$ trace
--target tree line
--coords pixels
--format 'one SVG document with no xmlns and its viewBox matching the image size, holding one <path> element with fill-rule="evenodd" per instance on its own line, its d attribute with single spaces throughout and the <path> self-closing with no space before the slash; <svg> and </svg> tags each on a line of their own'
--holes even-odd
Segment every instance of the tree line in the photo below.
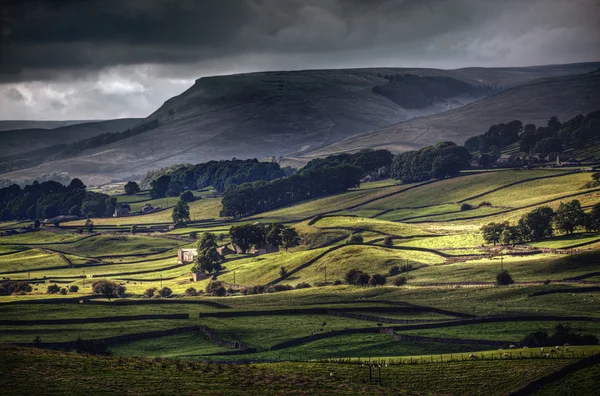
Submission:
<svg viewBox="0 0 600 396">
<path fill-rule="evenodd" d="M 481 230 L 486 243 L 509 245 L 532 241 L 539 241 L 553 236 L 555 231 L 559 231 L 567 234 L 571 234 L 578 228 L 584 228 L 588 231 L 600 231 L 600 203 L 594 205 L 589 213 L 585 213 L 578 200 L 574 200 L 564 203 L 562 201 L 556 211 L 547 206 L 541 206 L 522 216 L 516 225 L 512 225 L 508 222 L 500 223 L 493 222 L 483 226 Z"/>
<path fill-rule="evenodd" d="M 116 198 L 104 194 L 87 191 L 85 185 L 78 179 L 73 179 L 68 186 L 54 181 L 48 181 L 41 183 L 35 182 L 22 188 L 16 184 L 0 189 L 0 220 L 4 221 L 15 220 L 35 219 L 42 220 L 62 215 L 70 215 L 82 217 L 104 217 L 112 215 L 116 204 Z"/>
<path fill-rule="evenodd" d="M 141 187 L 154 189 L 157 184 L 161 186 L 157 197 L 166 196 L 177 196 L 185 189 L 200 189 L 211 186 L 219 192 L 223 192 L 229 186 L 262 180 L 268 181 L 283 177 L 291 171 L 282 169 L 276 162 L 260 162 L 256 159 L 241 160 L 233 159 L 234 160 L 211 161 L 194 165 L 189 164 L 173 166 L 149 171 L 141 182 Z"/>
<path fill-rule="evenodd" d="M 499 157 L 501 148 L 518 142 L 520 152 L 533 153 L 545 155 L 556 152 L 561 153 L 565 147 L 570 146 L 581 148 L 600 137 L 600 109 L 585 116 L 580 114 L 563 123 L 556 117 L 551 117 L 544 127 L 533 124 L 524 125 L 521 121 L 515 120 L 506 124 L 502 123 L 490 126 L 486 133 L 472 137 L 466 140 L 464 145 L 471 153 L 480 152 L 480 165 L 487 165 Z"/>
<path fill-rule="evenodd" d="M 366 149 L 353 154 L 348 153 L 344 153 L 336 155 L 331 155 L 325 158 L 316 158 L 307 163 L 307 165 L 302 168 L 304 172 L 311 170 L 318 170 L 328 166 L 333 167 L 343 165 L 353 166 L 361 169 L 363 176 L 371 172 L 376 171 L 382 167 L 390 167 L 393 160 L 393 155 L 390 151 L 382 149 L 378 150 Z"/>
</svg>

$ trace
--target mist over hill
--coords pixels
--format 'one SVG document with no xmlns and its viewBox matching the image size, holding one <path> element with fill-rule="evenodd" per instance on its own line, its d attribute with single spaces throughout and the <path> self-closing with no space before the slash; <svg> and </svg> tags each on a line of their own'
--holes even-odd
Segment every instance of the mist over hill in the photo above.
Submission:
<svg viewBox="0 0 600 396">
<path fill-rule="evenodd" d="M 580 96 L 570 80 L 559 77 L 596 70 L 599 63 L 513 68 L 467 68 L 454 70 L 386 68 L 281 72 L 268 72 L 201 78 L 185 92 L 170 99 L 145 120 L 134 120 L 132 124 L 154 123 L 157 127 L 134 136 L 120 138 L 57 160 L 26 169 L 6 173 L 4 177 L 19 180 L 54 171 L 64 171 L 81 178 L 90 185 L 137 177 L 148 170 L 179 163 L 195 163 L 220 159 L 286 156 L 296 158 L 308 158 L 325 153 L 370 146 L 388 146 L 396 151 L 444 140 L 462 141 L 501 117 L 500 122 L 522 117 L 523 112 L 515 112 L 522 104 L 533 122 L 548 118 L 550 113 L 570 117 L 595 103 L 590 90 Z M 431 78 L 417 79 L 410 84 L 410 91 L 394 88 L 394 95 L 377 94 L 375 87 L 389 84 L 388 75 L 408 75 L 434 77 L 447 82 L 442 88 L 426 89 L 418 81 L 431 82 Z M 463 120 L 456 127 L 444 128 L 444 121 L 433 130 L 415 128 L 414 134 L 399 139 L 393 129 L 410 122 L 420 126 L 420 120 L 436 120 L 446 114 L 452 119 Z M 11 152 L 22 153 L 48 145 L 33 131 L 31 139 L 10 145 Z M 570 97 L 568 107 L 552 96 L 559 92 Z M 66 133 L 63 142 L 72 142 L 76 133 Z M 411 101 L 414 89 L 419 91 L 419 101 Z M 530 82 L 542 77 L 548 77 L 529 86 Z M 374 139 L 365 137 L 375 130 Z M 124 127 L 110 132 L 118 132 L 130 127 Z M 510 89 L 498 95 L 493 92 Z"/>
</svg>

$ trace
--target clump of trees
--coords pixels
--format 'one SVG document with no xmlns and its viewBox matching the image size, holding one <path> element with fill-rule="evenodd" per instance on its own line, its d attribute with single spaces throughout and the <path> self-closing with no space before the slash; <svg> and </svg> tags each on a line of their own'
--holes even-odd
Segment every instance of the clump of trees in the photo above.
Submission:
<svg viewBox="0 0 600 396">
<path fill-rule="evenodd" d="M 14 281 L 8 280 L 0 282 L 0 296 L 5 296 L 13 294 L 24 293 L 28 293 L 32 291 L 32 286 L 28 282 L 20 281 Z"/>
<path fill-rule="evenodd" d="M 594 345 L 598 344 L 598 338 L 592 334 L 583 334 L 577 333 L 568 325 L 558 324 L 550 335 L 547 331 L 539 330 L 529 334 L 522 339 L 520 343 L 529 347 L 536 347 L 562 345 L 568 344 L 573 345 Z"/>
<path fill-rule="evenodd" d="M 125 286 L 112 281 L 106 280 L 100 280 L 92 283 L 92 291 L 96 294 L 102 295 L 110 301 L 110 299 L 116 297 L 120 298 L 125 296 L 126 288 Z"/>
<path fill-rule="evenodd" d="M 158 191 L 157 197 L 164 197 L 169 190 L 169 196 L 177 196 L 185 189 L 201 189 L 212 185 L 219 192 L 225 191 L 229 186 L 258 181 L 269 181 L 283 177 L 288 173 L 275 162 L 260 162 L 256 159 L 242 160 L 232 159 L 234 160 L 214 161 L 193 165 L 188 164 L 182 165 L 176 165 L 155 170 L 149 171 L 141 182 L 143 188 L 151 188 L 158 179 L 162 178 L 160 182 L 162 187 Z"/>
<path fill-rule="evenodd" d="M 452 142 L 441 142 L 433 146 L 428 146 L 416 151 L 409 151 L 401 153 L 395 156 L 392 164 L 391 173 L 392 177 L 406 183 L 420 182 L 432 179 L 442 179 L 457 176 L 461 170 L 469 168 L 471 156 L 467 149 Z"/>
<path fill-rule="evenodd" d="M 222 268 L 221 265 L 225 258 L 219 254 L 217 250 L 216 235 L 212 233 L 204 233 L 197 244 L 197 250 L 198 254 L 196 260 L 196 264 L 191 268 L 192 272 L 199 273 L 203 272 L 207 274 L 219 272 Z"/>
<path fill-rule="evenodd" d="M 245 183 L 238 186 L 230 186 L 223 194 L 221 216 L 243 217 L 281 207 L 291 203 L 330 194 L 342 192 L 360 185 L 361 169 L 353 166 L 345 165 L 332 167 L 328 166 L 318 169 L 303 170 L 298 174 L 289 177 L 281 178 L 268 182 L 262 181 L 251 183 Z"/>
<path fill-rule="evenodd" d="M 600 204 L 596 204 L 590 213 L 586 214 L 578 200 L 573 200 L 569 202 L 561 202 L 556 211 L 547 206 L 541 206 L 522 216 L 519 220 L 517 225 L 512 225 L 508 222 L 500 223 L 490 223 L 482 227 L 481 229 L 485 242 L 494 244 L 501 243 L 505 245 L 514 244 L 531 241 L 539 241 L 552 236 L 555 230 L 568 234 L 572 233 L 579 227 L 584 227 L 589 231 L 593 231 L 600 230 Z"/>
<path fill-rule="evenodd" d="M 5 221 L 13 220 L 36 219 L 40 220 L 49 219 L 62 215 L 71 215 L 85 217 L 98 217 L 111 216 L 116 205 L 116 198 L 103 194 L 86 191 L 86 186 L 78 179 L 74 179 L 66 186 L 54 181 L 48 181 L 40 183 L 35 182 L 22 188 L 16 184 L 0 189 L 0 220 Z"/>
<path fill-rule="evenodd" d="M 294 228 L 290 227 L 286 227 L 280 224 L 271 224 L 266 227 L 261 224 L 246 224 L 238 226 L 231 226 L 229 233 L 233 244 L 237 245 L 243 252 L 247 252 L 252 247 L 259 248 L 268 245 L 281 247 L 286 249 L 286 251 L 290 248 L 297 247 L 300 243 L 300 237 Z"/>
<path fill-rule="evenodd" d="M 344 165 L 356 167 L 361 170 L 361 175 L 365 175 L 371 172 L 376 171 L 383 167 L 390 167 L 393 160 L 393 154 L 387 150 L 381 150 L 365 149 L 354 154 L 344 153 L 337 155 L 331 155 L 325 158 L 316 158 L 310 161 L 302 170 L 305 172 L 312 170 L 319 170 L 327 166 L 332 167 L 340 166 Z"/>
<path fill-rule="evenodd" d="M 134 181 L 129 181 L 125 184 L 124 189 L 125 193 L 128 195 L 133 195 L 140 192 L 141 191 L 139 185 Z"/>
</svg>

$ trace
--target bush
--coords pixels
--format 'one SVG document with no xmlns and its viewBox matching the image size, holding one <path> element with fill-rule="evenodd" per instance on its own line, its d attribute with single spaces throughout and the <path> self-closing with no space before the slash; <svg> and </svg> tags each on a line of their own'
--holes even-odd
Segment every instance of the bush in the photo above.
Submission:
<svg viewBox="0 0 600 396">
<path fill-rule="evenodd" d="M 193 232 L 192 232 L 189 234 L 190 238 L 194 239 L 195 241 L 197 238 L 198 233 L 195 231 Z"/>
<path fill-rule="evenodd" d="M 474 209 L 474 207 L 472 205 L 467 203 L 463 203 L 460 207 L 460 211 L 466 211 Z"/>
<path fill-rule="evenodd" d="M 273 293 L 277 292 L 288 291 L 293 289 L 292 286 L 288 285 L 287 285 L 275 284 L 277 285 L 272 285 L 266 288 L 265 292 L 268 293 Z"/>
<path fill-rule="evenodd" d="M 153 287 L 155 288 L 149 288 L 144 292 L 144 296 L 150 298 L 154 296 L 156 291 L 157 291 L 157 288 Z"/>
<path fill-rule="evenodd" d="M 284 278 L 288 273 L 288 272 L 285 267 L 281 266 L 283 267 L 280 267 L 280 271 L 279 272 L 280 278 Z"/>
<path fill-rule="evenodd" d="M 297 284 L 295 287 L 295 289 L 301 289 L 310 288 L 311 286 L 311 285 L 305 282 L 304 282 Z"/>
<path fill-rule="evenodd" d="M 383 245 L 387 247 L 389 247 L 393 246 L 393 238 L 390 236 L 386 236 L 383 241 Z"/>
<path fill-rule="evenodd" d="M 405 272 L 408 273 L 408 272 L 413 270 L 414 268 L 413 264 L 409 263 L 408 263 L 401 266 L 401 272 Z"/>
<path fill-rule="evenodd" d="M 344 283 L 340 280 L 335 280 L 337 281 L 334 281 L 333 285 L 341 285 Z"/>
<path fill-rule="evenodd" d="M 388 272 L 388 276 L 394 276 L 399 274 L 400 272 L 400 267 L 396 266 L 394 266 L 390 268 Z"/>
<path fill-rule="evenodd" d="M 180 195 L 180 199 L 185 202 L 192 202 L 196 199 L 191 191 L 185 191 Z"/>
<path fill-rule="evenodd" d="M 345 277 L 347 283 L 351 285 L 367 285 L 369 281 L 370 277 L 369 275 L 360 270 L 355 269 L 351 269 L 353 270 L 348 271 Z"/>
<path fill-rule="evenodd" d="M 507 270 L 501 270 L 496 276 L 496 285 L 509 285 L 514 283 L 512 277 Z"/>
<path fill-rule="evenodd" d="M 348 239 L 347 242 L 347 243 L 352 244 L 359 244 L 363 243 L 364 240 L 362 235 L 358 234 L 351 234 Z"/>
<path fill-rule="evenodd" d="M 401 276 L 394 279 L 393 278 L 392 284 L 397 287 L 399 287 L 405 285 L 407 281 L 407 279 L 405 276 Z"/>
<path fill-rule="evenodd" d="M 197 296 L 198 294 L 196 289 L 192 287 L 189 288 L 185 290 L 185 295 L 188 296 Z"/>
<path fill-rule="evenodd" d="M 227 292 L 227 290 L 222 286 L 221 286 L 217 288 L 213 291 L 214 296 L 218 296 L 221 297 L 226 296 Z"/>
<path fill-rule="evenodd" d="M 47 293 L 50 294 L 55 294 L 60 292 L 60 287 L 56 284 L 52 285 L 49 285 L 47 288 Z"/>
<path fill-rule="evenodd" d="M 206 288 L 206 292 L 214 296 L 225 296 L 227 292 L 226 288 L 224 287 L 224 283 L 219 281 L 214 281 L 214 280 L 210 282 L 209 283 Z"/>
<path fill-rule="evenodd" d="M 487 201 L 483 201 L 477 206 L 480 207 L 490 207 L 493 205 L 489 202 Z"/>
<path fill-rule="evenodd" d="M 24 292 L 31 292 L 32 288 L 30 284 L 26 282 L 20 281 L 10 281 L 6 281 L 0 282 L 0 295 L 10 295 L 16 293 L 22 294 Z"/>
<path fill-rule="evenodd" d="M 386 283 L 386 279 L 383 275 L 377 274 L 373 274 L 369 280 L 368 283 L 370 286 L 374 286 L 383 285 Z"/>
<path fill-rule="evenodd" d="M 92 284 L 92 289 L 94 293 L 99 294 L 104 296 L 110 300 L 111 297 L 124 297 L 126 289 L 124 285 L 120 285 L 115 282 L 107 280 L 100 280 Z"/>
<path fill-rule="evenodd" d="M 163 287 L 162 289 L 158 290 L 158 294 L 160 297 L 167 298 L 171 296 L 173 292 L 172 291 L 171 289 L 167 287 Z"/>
<path fill-rule="evenodd" d="M 63 295 L 67 295 L 67 289 L 65 288 L 61 288 L 60 290 L 60 294 Z"/>
<path fill-rule="evenodd" d="M 68 290 L 70 294 L 71 293 L 77 293 L 79 291 L 79 287 L 75 285 L 71 285 Z"/>
</svg>

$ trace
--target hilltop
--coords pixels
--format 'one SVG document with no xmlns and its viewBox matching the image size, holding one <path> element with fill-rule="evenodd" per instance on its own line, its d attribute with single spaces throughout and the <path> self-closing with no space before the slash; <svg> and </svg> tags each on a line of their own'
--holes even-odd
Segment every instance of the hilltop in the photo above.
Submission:
<svg viewBox="0 0 600 396">
<path fill-rule="evenodd" d="M 158 122 L 157 127 L 141 134 L 86 150 L 74 156 L 27 169 L 6 174 L 6 178 L 18 180 L 58 170 L 78 176 L 89 184 L 94 185 L 144 174 L 149 169 L 185 162 L 195 163 L 215 159 L 280 157 L 309 157 L 323 147 L 333 151 L 335 142 L 412 119 L 459 108 L 500 90 L 518 86 L 542 77 L 561 76 L 592 71 L 600 66 L 596 63 L 557 65 L 517 68 L 469 68 L 453 70 L 387 68 L 282 72 L 268 72 L 201 78 L 190 89 L 168 101 L 141 123 Z M 388 84 L 387 76 L 405 74 L 452 79 L 452 87 L 468 84 L 479 89 L 444 90 L 444 95 L 426 94 L 421 106 L 405 108 L 384 95 L 374 92 L 374 87 Z M 453 138 L 453 134 L 438 131 L 435 141 Z M 547 117 L 549 111 L 545 110 L 538 117 Z M 415 141 L 412 145 L 419 145 L 422 141 Z"/>
<path fill-rule="evenodd" d="M 356 136 L 334 143 L 310 154 L 318 156 L 370 147 L 377 148 L 385 148 L 396 151 L 419 148 L 443 140 L 449 140 L 461 144 L 468 138 L 485 132 L 491 124 L 520 120 L 524 124 L 531 123 L 542 126 L 547 122 L 549 113 L 564 121 L 578 114 L 586 114 L 600 108 L 600 70 L 578 75 L 544 78 L 509 89 L 465 106 L 442 113 L 419 118 L 404 122 L 369 133 Z"/>
</svg>

